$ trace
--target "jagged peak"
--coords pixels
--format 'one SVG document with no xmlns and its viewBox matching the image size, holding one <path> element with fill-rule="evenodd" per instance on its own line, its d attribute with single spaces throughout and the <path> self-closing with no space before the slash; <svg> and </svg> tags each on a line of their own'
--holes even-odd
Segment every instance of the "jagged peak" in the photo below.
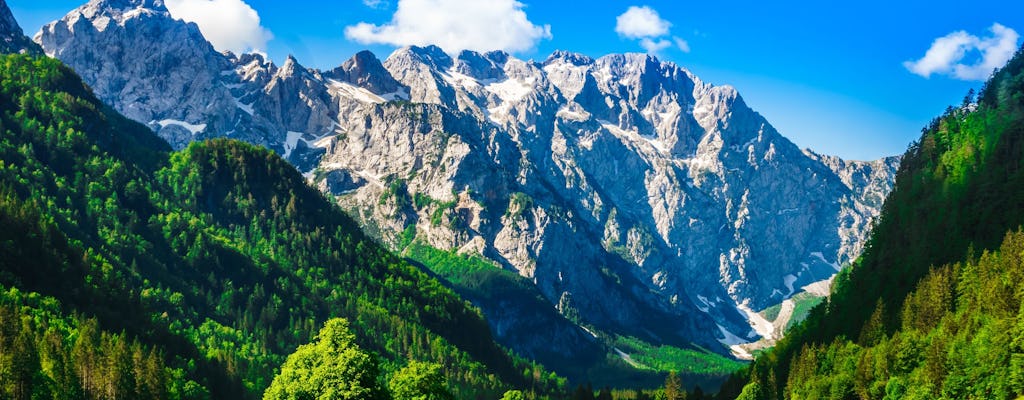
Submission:
<svg viewBox="0 0 1024 400">
<path fill-rule="evenodd" d="M 358 52 L 339 66 L 329 71 L 328 74 L 342 80 L 347 80 L 350 76 L 367 75 L 383 73 L 387 73 L 380 59 L 372 52 L 368 50 L 363 50 Z"/>
<path fill-rule="evenodd" d="M 139 9 L 146 9 L 161 12 L 168 12 L 163 0 L 93 0 L 82 7 L 98 11 L 106 10 L 123 11 L 121 12 Z"/>
<path fill-rule="evenodd" d="M 364 50 L 357 53 L 347 60 L 340 66 L 324 73 L 325 78 L 346 82 L 366 89 L 376 94 L 392 93 L 400 90 L 401 86 L 384 66 L 374 53 Z"/>
<path fill-rule="evenodd" d="M 468 50 L 464 50 L 458 54 L 454 68 L 459 73 L 479 79 L 502 79 L 504 76 L 504 65 L 508 62 L 510 58 L 509 54 L 502 51 L 495 51 L 484 53 Z"/>
<path fill-rule="evenodd" d="M 571 64 L 577 66 L 584 66 L 593 64 L 595 61 L 593 58 L 583 54 L 562 50 L 555 50 L 543 63 L 543 65 L 547 65 L 559 62 Z"/>
<path fill-rule="evenodd" d="M 157 15 L 169 19 L 173 19 L 162 0 L 92 0 L 87 3 L 73 10 L 59 20 L 50 23 L 44 26 L 43 30 L 51 29 L 54 25 L 63 22 L 70 26 L 80 23 L 82 19 L 88 20 L 99 30 L 105 30 L 111 20 L 122 25 L 128 20 L 145 15 Z"/>
<path fill-rule="evenodd" d="M 380 65 L 381 62 L 374 53 L 368 50 L 363 50 L 358 52 L 349 59 L 342 65 L 351 65 L 355 66 L 364 65 Z"/>
<path fill-rule="evenodd" d="M 301 65 L 295 57 L 291 54 L 289 54 L 286 59 L 282 66 L 280 67 L 275 75 L 276 77 L 285 78 L 307 73 L 308 71 L 305 67 Z"/>
<path fill-rule="evenodd" d="M 639 71 L 643 71 L 651 67 L 657 68 L 661 66 L 662 62 L 654 56 L 644 53 L 637 53 L 632 52 L 628 53 L 623 53 L 609 54 L 599 58 L 594 62 L 597 64 L 605 65 L 611 68 L 616 69 L 620 68 L 625 69 L 631 69 L 635 67 Z"/>
<path fill-rule="evenodd" d="M 388 60 L 410 59 L 427 65 L 439 71 L 449 69 L 453 64 L 453 59 L 442 49 L 435 45 L 429 45 L 424 47 L 412 45 L 400 48 L 396 50 L 388 57 Z"/>
</svg>

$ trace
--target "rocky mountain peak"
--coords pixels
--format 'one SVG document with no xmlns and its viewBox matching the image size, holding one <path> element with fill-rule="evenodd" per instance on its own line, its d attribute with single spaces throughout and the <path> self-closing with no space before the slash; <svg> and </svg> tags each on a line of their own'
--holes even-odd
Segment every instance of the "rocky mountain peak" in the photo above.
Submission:
<svg viewBox="0 0 1024 400">
<path fill-rule="evenodd" d="M 442 74 L 453 66 L 453 59 L 439 47 L 432 45 L 426 47 L 412 46 L 403 47 L 395 51 L 384 61 L 383 65 L 396 80 L 409 89 L 408 97 L 412 102 L 423 103 L 440 104 L 450 107 L 458 107 L 455 88 L 443 78 Z"/>
<path fill-rule="evenodd" d="M 444 50 L 435 45 L 430 45 L 426 46 L 407 46 L 399 49 L 392 53 L 386 61 L 397 60 L 407 60 L 413 62 L 422 63 L 432 69 L 439 70 L 448 70 L 453 64 L 453 60 Z"/>
<path fill-rule="evenodd" d="M 298 62 L 298 61 L 293 55 L 289 54 L 286 58 L 285 62 L 277 69 L 276 77 L 285 78 L 292 77 L 298 74 L 302 74 L 307 72 L 307 69 Z"/>
<path fill-rule="evenodd" d="M 163 14 L 169 16 L 169 12 L 164 4 L 163 0 L 93 0 L 78 8 L 78 11 L 87 18 L 92 19 L 98 16 L 105 16 L 113 18 L 120 23 L 123 23 L 125 19 L 141 15 L 152 14 Z"/>
<path fill-rule="evenodd" d="M 577 53 L 561 50 L 555 50 L 543 63 L 545 66 L 557 63 L 565 63 L 576 66 L 582 66 L 594 64 L 594 59 L 581 53 Z"/>
<path fill-rule="evenodd" d="M 499 80 L 505 78 L 504 67 L 510 56 L 507 53 L 498 51 L 482 54 L 474 51 L 464 50 L 456 57 L 454 70 L 459 73 L 472 77 L 478 80 Z"/>
<path fill-rule="evenodd" d="M 42 52 L 38 45 L 34 43 L 25 36 L 23 31 L 7 5 L 5 0 L 0 0 L 0 53 L 24 53 L 41 54 Z"/>
<path fill-rule="evenodd" d="M 363 87 L 378 95 L 399 92 L 402 85 L 394 79 L 381 62 L 372 52 L 364 50 L 359 52 L 340 66 L 323 74 L 327 78 L 349 83 L 358 87 Z"/>
</svg>

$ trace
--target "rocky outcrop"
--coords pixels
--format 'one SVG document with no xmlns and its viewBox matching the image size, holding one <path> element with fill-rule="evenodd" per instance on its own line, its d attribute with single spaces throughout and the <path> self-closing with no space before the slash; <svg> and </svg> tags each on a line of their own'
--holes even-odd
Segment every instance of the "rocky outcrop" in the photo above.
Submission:
<svg viewBox="0 0 1024 400">
<path fill-rule="evenodd" d="M 0 0 L 0 54 L 15 53 L 41 54 L 42 50 L 38 45 L 25 36 L 22 29 L 14 17 L 5 0 Z"/>
<path fill-rule="evenodd" d="M 558 51 L 542 63 L 520 60 L 502 52 L 449 54 L 434 46 L 399 48 L 383 62 L 365 51 L 326 73 L 303 67 L 292 57 L 279 67 L 258 55 L 217 54 L 193 25 L 173 20 L 159 2 L 95 0 L 44 28 L 37 38 L 47 53 L 75 67 L 104 99 L 130 117 L 149 124 L 176 147 L 205 137 L 228 136 L 275 148 L 383 240 L 397 247 L 400 233 L 413 226 L 417 239 L 438 248 L 478 254 L 532 281 L 538 294 L 564 317 L 592 330 L 633 335 L 652 342 L 727 350 L 718 344 L 757 340 L 759 333 L 752 312 L 782 301 L 807 284 L 827 279 L 858 255 L 892 181 L 898 159 L 854 163 L 801 150 L 746 105 L 734 87 L 707 84 L 682 67 L 637 53 L 594 58 Z M 516 307 L 498 302 L 482 306 L 501 340 L 525 354 L 571 354 L 537 347 L 579 344 L 580 328 L 549 341 L 526 340 L 509 333 L 524 313 L 501 312 Z"/>
</svg>

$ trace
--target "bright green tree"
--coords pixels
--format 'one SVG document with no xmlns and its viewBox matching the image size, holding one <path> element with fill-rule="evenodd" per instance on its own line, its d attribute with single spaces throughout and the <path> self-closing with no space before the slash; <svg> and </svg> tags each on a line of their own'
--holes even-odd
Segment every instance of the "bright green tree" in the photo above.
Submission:
<svg viewBox="0 0 1024 400">
<path fill-rule="evenodd" d="M 525 395 L 521 391 L 517 390 L 510 390 L 505 392 L 501 400 L 525 400 Z"/>
<path fill-rule="evenodd" d="M 454 400 L 439 364 L 411 361 L 409 365 L 395 373 L 389 383 L 389 389 L 394 400 Z"/>
<path fill-rule="evenodd" d="M 681 381 L 679 377 L 675 371 L 670 371 L 665 381 L 665 386 L 664 391 L 666 400 L 678 400 L 683 398 L 683 391 Z"/>
<path fill-rule="evenodd" d="M 374 357 L 361 349 L 355 342 L 355 336 L 349 329 L 348 320 L 337 318 L 328 321 L 311 344 L 301 345 L 294 353 L 290 355 L 282 366 L 281 371 L 264 394 L 264 400 L 297 400 L 301 399 L 334 400 L 365 400 L 386 399 L 385 393 L 378 383 L 379 367 Z"/>
</svg>

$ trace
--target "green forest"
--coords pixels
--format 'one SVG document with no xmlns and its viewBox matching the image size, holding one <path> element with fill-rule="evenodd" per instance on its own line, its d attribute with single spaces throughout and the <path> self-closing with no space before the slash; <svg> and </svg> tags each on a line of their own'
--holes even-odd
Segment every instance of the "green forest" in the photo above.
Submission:
<svg viewBox="0 0 1024 400">
<path fill-rule="evenodd" d="M 8 55 L 0 60 L 0 250 L 0 398 L 121 399 L 261 398 L 300 344 L 315 346 L 319 331 L 330 318 L 344 318 L 353 342 L 379 370 L 373 386 L 387 389 L 394 378 L 406 383 L 443 375 L 446 390 L 456 398 L 498 398 L 510 388 L 557 394 L 562 380 L 496 345 L 480 312 L 436 280 L 389 252 L 362 233 L 356 223 L 306 183 L 295 169 L 269 150 L 225 139 L 193 144 L 183 151 L 173 152 L 147 128 L 123 118 L 98 101 L 72 71 L 53 59 Z M 379 390 L 382 396 L 391 396 L 392 389 Z"/>
<path fill-rule="evenodd" d="M 1021 258 L 1024 235 L 1020 230 L 1024 220 L 1024 50 L 1019 50 L 1006 66 L 994 73 L 977 95 L 970 91 L 959 107 L 950 107 L 923 130 L 921 138 L 907 148 L 892 192 L 861 258 L 837 276 L 830 299 L 812 310 L 806 321 L 790 330 L 774 349 L 761 357 L 743 374 L 738 374 L 723 390 L 722 396 L 749 399 L 835 399 L 970 398 L 1003 399 L 1024 395 L 1024 314 Z"/>
</svg>

